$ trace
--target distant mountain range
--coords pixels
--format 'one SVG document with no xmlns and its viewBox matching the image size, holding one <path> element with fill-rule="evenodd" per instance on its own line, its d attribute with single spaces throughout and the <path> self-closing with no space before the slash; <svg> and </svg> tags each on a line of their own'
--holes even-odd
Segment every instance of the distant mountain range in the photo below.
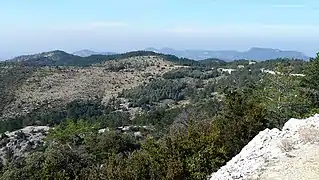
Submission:
<svg viewBox="0 0 319 180">
<path fill-rule="evenodd" d="M 110 52 L 96 52 L 91 50 L 86 49 L 79 51 L 77 51 L 71 54 L 76 55 L 82 57 L 88 57 L 92 55 L 111 55 L 116 54 L 118 53 Z"/>
<path fill-rule="evenodd" d="M 177 50 L 170 48 L 163 48 L 159 49 L 153 48 L 148 48 L 144 49 L 147 51 L 151 51 L 166 54 L 171 54 L 176 56 L 181 57 L 198 60 L 201 60 L 211 58 L 215 58 L 227 61 L 238 60 L 238 59 L 257 60 L 261 61 L 265 60 L 281 58 L 291 58 L 307 60 L 310 58 L 304 54 L 304 53 L 296 51 L 285 51 L 277 49 L 253 47 L 247 51 L 242 52 L 229 50 L 218 51 L 202 50 Z"/>
</svg>

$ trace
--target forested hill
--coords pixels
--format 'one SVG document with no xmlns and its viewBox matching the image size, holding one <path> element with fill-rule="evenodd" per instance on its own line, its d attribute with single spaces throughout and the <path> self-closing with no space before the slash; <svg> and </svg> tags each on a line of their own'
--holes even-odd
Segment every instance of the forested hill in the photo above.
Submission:
<svg viewBox="0 0 319 180">
<path fill-rule="evenodd" d="M 0 158 L 2 162 L 0 169 L 0 179 L 139 179 L 205 179 L 234 156 L 260 131 L 266 128 L 281 128 L 288 119 L 294 117 L 304 117 L 318 111 L 319 106 L 317 100 L 319 63 L 319 57 L 308 62 L 294 59 L 277 59 L 259 62 L 251 60 L 240 60 L 229 62 L 213 59 L 198 61 L 150 52 L 138 51 L 115 55 L 93 55 L 85 58 L 68 54 L 60 50 L 46 53 L 21 57 L 0 64 L 0 133 Z M 26 126 L 46 126 L 39 128 L 30 128 Z M 16 130 L 13 134 L 5 132 Z"/>
</svg>

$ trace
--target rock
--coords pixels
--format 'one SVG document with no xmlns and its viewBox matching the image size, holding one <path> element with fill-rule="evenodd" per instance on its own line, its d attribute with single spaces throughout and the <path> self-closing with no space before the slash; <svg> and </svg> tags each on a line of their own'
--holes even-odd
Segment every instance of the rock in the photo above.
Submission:
<svg viewBox="0 0 319 180">
<path fill-rule="evenodd" d="M 100 129 L 99 128 L 98 133 L 104 133 L 106 131 L 110 131 L 109 128 L 103 128 L 105 129 Z"/>
<path fill-rule="evenodd" d="M 134 136 L 137 137 L 143 137 L 142 133 L 138 131 L 139 132 L 134 132 Z"/>
<path fill-rule="evenodd" d="M 0 149 L 0 160 L 4 162 L 8 161 L 7 160 L 8 154 L 10 158 L 11 157 L 20 157 L 25 156 L 31 151 L 39 148 L 43 146 L 44 142 L 43 141 L 49 129 L 49 127 L 45 126 L 29 126 L 17 131 L 9 132 L 5 133 L 6 137 L 2 137 L 0 144 L 1 144 Z"/>
<path fill-rule="evenodd" d="M 247 144 L 238 155 L 231 159 L 227 164 L 211 175 L 210 180 L 221 180 L 236 179 L 240 180 L 253 179 L 287 179 L 291 180 L 308 179 L 319 179 L 319 145 L 317 144 L 319 141 L 319 116 L 318 114 L 306 119 L 291 119 L 286 123 L 281 131 L 277 129 L 267 129 L 262 131 Z M 315 159 L 315 161 L 310 162 L 311 159 Z"/>
</svg>

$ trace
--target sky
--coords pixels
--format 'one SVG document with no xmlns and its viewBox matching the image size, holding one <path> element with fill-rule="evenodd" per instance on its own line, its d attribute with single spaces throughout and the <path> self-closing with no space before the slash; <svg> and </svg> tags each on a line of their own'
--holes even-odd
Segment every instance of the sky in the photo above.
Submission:
<svg viewBox="0 0 319 180">
<path fill-rule="evenodd" d="M 285 50 L 299 50 L 313 57 L 319 49 L 319 0 L 313 0 L 188 0 L 64 0 L 0 0 L 0 58 L 10 56 L 47 51 L 58 49 L 71 52 L 83 49 L 89 49 L 97 51 L 105 51 L 122 52 L 153 47 L 159 48 L 168 47 L 179 49 L 231 50 L 245 51 L 252 47 L 278 48 Z"/>
</svg>

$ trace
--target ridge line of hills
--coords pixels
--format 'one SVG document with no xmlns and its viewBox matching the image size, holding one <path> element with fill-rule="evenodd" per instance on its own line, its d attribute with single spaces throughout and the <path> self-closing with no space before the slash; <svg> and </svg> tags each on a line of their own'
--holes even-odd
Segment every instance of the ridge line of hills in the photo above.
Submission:
<svg viewBox="0 0 319 180">
<path fill-rule="evenodd" d="M 72 53 L 67 53 L 61 50 L 57 50 L 35 54 L 18 56 L 6 61 L 28 61 L 31 59 L 38 59 L 44 58 L 49 59 L 53 59 L 57 60 L 57 56 L 53 56 L 59 54 L 65 59 L 69 58 L 68 62 L 78 61 L 85 60 L 82 58 L 88 58 L 91 60 L 96 60 L 97 57 L 107 59 L 112 59 L 119 55 L 133 55 L 139 52 L 147 52 L 150 54 L 155 53 L 155 55 L 171 55 L 175 56 L 179 58 L 185 58 L 193 60 L 204 60 L 213 58 L 214 59 L 219 59 L 225 61 L 230 61 L 243 59 L 247 60 L 251 60 L 262 61 L 266 60 L 282 58 L 295 59 L 308 60 L 310 57 L 301 52 L 297 51 L 285 51 L 277 49 L 267 48 L 260 48 L 254 47 L 246 51 L 241 52 L 239 51 L 227 50 L 221 51 L 199 50 L 177 50 L 170 48 L 163 48 L 159 49 L 153 48 L 147 48 L 143 50 L 127 52 L 126 53 L 106 52 L 97 52 L 90 50 L 86 49 Z M 106 55 L 108 57 L 102 57 Z"/>
<path fill-rule="evenodd" d="M 13 62 L 19 62 L 26 65 L 33 66 L 89 66 L 95 64 L 101 63 L 107 61 L 120 59 L 133 57 L 138 56 L 159 56 L 169 61 L 174 62 L 182 61 L 187 64 L 191 64 L 198 63 L 197 61 L 185 58 L 179 58 L 173 55 L 162 54 L 149 51 L 134 51 L 121 54 L 103 55 L 98 54 L 87 56 L 89 57 L 83 57 L 67 53 L 63 51 L 59 50 L 55 50 L 53 51 L 45 52 L 37 54 L 19 56 L 9 60 L 4 61 L 8 63 Z"/>
<path fill-rule="evenodd" d="M 171 48 L 164 47 L 159 49 L 151 47 L 143 49 L 143 51 L 150 51 L 163 54 L 169 54 L 177 56 L 177 57 L 186 58 L 197 60 L 202 60 L 212 58 L 220 59 L 226 61 L 231 61 L 240 59 L 253 60 L 257 60 L 261 61 L 265 60 L 281 58 L 299 59 L 308 60 L 310 57 L 301 52 L 297 51 L 287 50 L 283 50 L 271 48 L 267 48 L 253 47 L 246 51 L 226 50 L 216 50 L 218 51 L 210 50 L 199 50 L 193 49 L 179 50 Z M 80 51 L 78 51 L 71 54 L 77 55 L 83 57 L 87 57 L 91 55 L 95 55 L 98 54 L 103 55 L 107 55 L 118 54 L 114 52 L 97 52 L 85 49 Z"/>
</svg>

